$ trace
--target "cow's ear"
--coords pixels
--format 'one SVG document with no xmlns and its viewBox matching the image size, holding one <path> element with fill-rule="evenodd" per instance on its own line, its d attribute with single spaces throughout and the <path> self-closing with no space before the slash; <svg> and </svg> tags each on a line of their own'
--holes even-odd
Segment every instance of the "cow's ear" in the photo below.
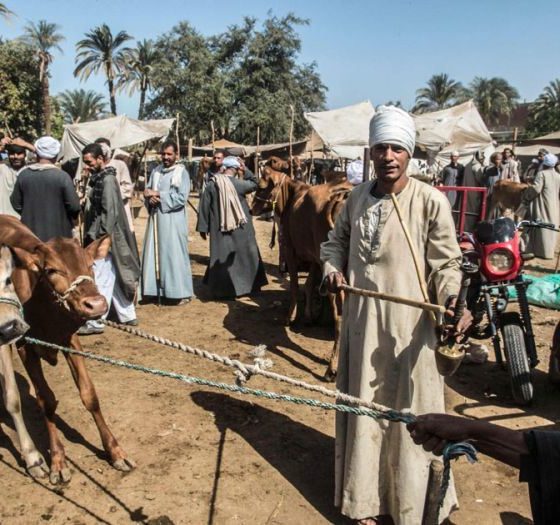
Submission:
<svg viewBox="0 0 560 525">
<path fill-rule="evenodd" d="M 108 233 L 98 239 L 87 246 L 86 251 L 94 260 L 104 259 L 108 256 L 111 245 L 111 237 Z"/>
<path fill-rule="evenodd" d="M 42 258 L 40 254 L 36 252 L 32 253 L 17 247 L 9 247 L 14 257 L 15 266 L 19 268 L 23 268 L 32 272 L 38 273 L 40 270 L 42 262 Z"/>
</svg>

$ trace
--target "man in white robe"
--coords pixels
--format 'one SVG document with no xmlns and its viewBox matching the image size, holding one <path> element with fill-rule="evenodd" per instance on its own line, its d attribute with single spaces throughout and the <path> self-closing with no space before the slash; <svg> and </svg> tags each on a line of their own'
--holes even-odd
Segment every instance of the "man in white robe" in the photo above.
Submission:
<svg viewBox="0 0 560 525">
<path fill-rule="evenodd" d="M 431 301 L 452 308 L 460 288 L 460 253 L 449 202 L 441 192 L 424 183 L 407 177 L 406 170 L 414 149 L 415 131 L 413 118 L 398 108 L 381 106 L 372 119 L 370 129 L 371 156 L 378 179 L 358 185 L 352 192 L 321 250 L 325 279 L 329 289 L 334 292 L 344 281 L 353 286 L 423 301 L 420 284 L 415 272 L 411 253 L 390 196 L 396 195 L 418 256 L 421 273 L 429 288 Z M 443 378 L 438 374 L 435 361 L 436 335 L 432 318 L 424 310 L 349 294 L 344 306 L 337 388 L 341 391 L 403 411 L 415 413 L 444 412 Z M 421 522 L 432 456 L 415 446 L 404 425 L 347 414 L 337 414 L 335 459 L 336 463 L 335 505 L 340 506 L 343 514 L 363 524 L 383 523 L 389 515 L 397 525 L 417 525 Z M 457 505 L 455 490 L 451 482 L 440 516 L 443 521 Z M 457 328 L 460 332 L 467 327 L 470 313 L 466 313 Z"/>
<path fill-rule="evenodd" d="M 12 140 L 6 137 L 0 141 L 0 152 L 6 150 L 8 157 L 7 162 L 0 163 L 0 214 L 6 214 L 20 218 L 19 213 L 15 211 L 10 201 L 16 182 L 17 173 L 26 166 L 26 153 L 33 147 L 20 139 Z"/>
</svg>

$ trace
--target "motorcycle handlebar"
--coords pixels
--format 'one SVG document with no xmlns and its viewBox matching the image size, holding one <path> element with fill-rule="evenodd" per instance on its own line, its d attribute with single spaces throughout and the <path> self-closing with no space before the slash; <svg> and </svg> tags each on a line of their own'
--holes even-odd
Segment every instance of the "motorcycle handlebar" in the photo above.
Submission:
<svg viewBox="0 0 560 525">
<path fill-rule="evenodd" d="M 555 224 L 551 223 L 546 223 L 538 220 L 536 221 L 531 221 L 525 220 L 520 222 L 517 226 L 518 230 L 524 227 L 535 227 L 549 229 L 556 231 L 560 231 L 556 226 Z"/>
</svg>

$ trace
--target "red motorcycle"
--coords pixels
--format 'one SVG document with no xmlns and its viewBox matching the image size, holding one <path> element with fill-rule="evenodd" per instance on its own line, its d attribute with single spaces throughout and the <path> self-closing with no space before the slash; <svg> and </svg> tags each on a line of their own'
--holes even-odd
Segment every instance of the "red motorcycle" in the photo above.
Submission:
<svg viewBox="0 0 560 525">
<path fill-rule="evenodd" d="M 533 400 L 533 387 L 531 377 L 531 371 L 539 362 L 537 354 L 527 295 L 527 288 L 531 281 L 522 278 L 524 262 L 533 258 L 533 254 L 521 253 L 520 242 L 520 231 L 537 227 L 557 230 L 554 225 L 537 221 L 523 221 L 516 225 L 513 219 L 502 217 L 497 219 L 478 223 L 473 234 L 465 233 L 459 239 L 464 258 L 463 271 L 471 274 L 471 282 L 467 298 L 467 304 L 473 315 L 473 324 L 468 336 L 478 339 L 492 338 L 497 363 L 501 365 L 507 364 L 510 377 L 513 396 L 516 402 L 526 405 Z M 511 301 L 507 289 L 513 286 L 517 293 L 517 309 L 507 307 Z"/>
</svg>

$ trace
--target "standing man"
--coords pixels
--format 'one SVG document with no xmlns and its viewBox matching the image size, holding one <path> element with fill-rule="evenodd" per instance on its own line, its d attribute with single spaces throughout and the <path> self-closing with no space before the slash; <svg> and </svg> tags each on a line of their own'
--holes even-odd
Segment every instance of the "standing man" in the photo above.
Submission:
<svg viewBox="0 0 560 525">
<path fill-rule="evenodd" d="M 115 168 L 117 182 L 118 182 L 129 226 L 131 231 L 134 232 L 133 220 L 130 203 L 133 196 L 134 187 L 127 164 L 123 161 L 114 157 L 111 151 L 111 144 L 109 140 L 105 138 L 98 138 L 94 142 L 105 146 L 103 149 L 106 159 L 107 165 Z"/>
<path fill-rule="evenodd" d="M 531 184 L 534 180 L 537 174 L 541 169 L 544 158 L 549 152 L 544 148 L 540 148 L 538 151 L 537 157 L 532 159 L 531 164 L 527 168 L 523 175 L 523 182 Z"/>
<path fill-rule="evenodd" d="M 153 170 L 149 178 L 144 195 L 150 216 L 145 235 L 142 259 L 142 296 L 162 297 L 176 304 L 189 303 L 193 295 L 192 275 L 188 250 L 188 217 L 185 209 L 190 189 L 190 178 L 183 165 L 177 163 L 178 157 L 178 150 L 175 142 L 169 140 L 163 143 L 160 151 L 162 163 Z M 157 224 L 157 245 L 154 229 Z M 156 278 L 156 271 L 159 271 L 159 284 Z M 157 256 L 159 267 L 155 268 Z"/>
<path fill-rule="evenodd" d="M 540 220 L 546 223 L 553 223 L 557 228 L 560 221 L 560 204 L 559 200 L 560 190 L 560 174 L 554 169 L 558 162 L 558 157 L 549 153 L 544 156 L 541 170 L 537 173 L 533 183 L 525 190 L 522 198 L 523 206 L 528 209 L 528 220 Z M 557 231 L 541 228 L 529 228 L 527 235 L 527 242 L 525 251 L 543 259 L 553 259 L 557 242 Z"/>
<path fill-rule="evenodd" d="M 237 157 L 229 156 L 224 159 L 219 173 L 212 176 L 205 189 L 200 201 L 198 221 L 196 229 L 204 240 L 210 235 L 210 258 L 203 282 L 208 285 L 214 298 L 233 298 L 257 292 L 268 282 L 257 244 L 252 220 L 245 196 L 257 189 L 257 178 Z M 242 179 L 237 177 L 238 171 L 243 175 Z"/>
<path fill-rule="evenodd" d="M 211 178 L 215 175 L 219 173 L 223 163 L 225 156 L 225 152 L 222 150 L 216 150 L 213 155 L 212 162 L 210 168 L 204 176 L 202 191 L 203 191 Z"/>
<path fill-rule="evenodd" d="M 511 148 L 504 148 L 502 156 L 503 157 L 502 166 L 501 180 L 507 180 L 519 183 L 520 182 L 518 162 L 513 156 L 513 152 Z"/>
<path fill-rule="evenodd" d="M 483 180 L 484 186 L 486 186 L 488 190 L 487 198 L 489 199 L 492 193 L 495 183 L 502 179 L 503 162 L 503 158 L 501 152 L 494 152 L 490 158 L 490 164 L 484 168 L 483 175 Z"/>
<path fill-rule="evenodd" d="M 460 156 L 458 151 L 453 151 L 450 158 L 450 163 L 444 167 L 440 176 L 442 181 L 443 186 L 463 186 L 464 167 L 459 161 Z M 451 191 L 446 194 L 452 208 L 454 208 L 457 201 L 457 191 Z"/>
<path fill-rule="evenodd" d="M 327 288 L 334 293 L 345 281 L 352 286 L 423 301 L 420 284 L 414 269 L 413 257 L 390 195 L 395 195 L 402 210 L 403 220 L 409 230 L 424 282 L 430 284 L 430 300 L 452 309 L 461 284 L 460 253 L 449 203 L 443 194 L 429 185 L 406 176 L 407 167 L 415 147 L 415 124 L 409 113 L 392 106 L 380 106 L 371 121 L 369 142 L 377 179 L 357 186 L 350 195 L 321 251 Z M 423 310 L 370 298 L 349 294 L 344 306 L 337 388 L 341 391 L 391 407 L 398 411 L 421 413 L 425 410 L 445 412 L 443 379 L 438 373 L 435 360 L 436 333 L 432 318 Z M 377 523 L 389 516 L 399 525 L 421 524 L 431 456 L 415 445 L 403 426 L 347 414 L 337 414 L 335 503 L 345 515 L 367 525 Z M 452 482 L 440 515 L 444 519 L 458 504 Z M 456 328 L 460 332 L 468 326 L 468 311 Z"/>
<path fill-rule="evenodd" d="M 21 214 L 21 220 L 40 240 L 45 241 L 58 236 L 72 238 L 73 221 L 77 218 L 81 209 L 79 199 L 69 175 L 54 165 L 61 148 L 60 142 L 48 135 L 37 140 L 34 145 L 38 162 L 28 166 L 19 173 L 10 200 L 15 211 Z"/>
<path fill-rule="evenodd" d="M 107 257 L 94 261 L 94 270 L 95 280 L 101 294 L 106 298 L 109 308 L 113 305 L 118 319 L 120 323 L 136 326 L 137 324 L 134 302 L 138 280 L 140 275 L 140 264 L 136 243 L 128 224 L 114 167 L 108 166 L 100 144 L 91 144 L 82 149 L 82 161 L 88 167 L 90 174 L 88 193 L 89 203 L 84 220 L 84 242 L 86 246 L 97 239 L 107 234 L 111 236 L 111 249 Z M 103 332 L 103 324 L 98 321 L 89 321 L 79 332 L 82 335 Z"/>
<path fill-rule="evenodd" d="M 0 164 L 0 214 L 5 214 L 17 217 L 19 218 L 19 213 L 15 211 L 10 201 L 11 196 L 15 186 L 17 173 L 25 166 L 27 150 L 33 147 L 20 139 L 13 140 L 5 138 L 0 141 L 0 151 L 6 150 L 8 155 L 8 161 Z"/>
</svg>

